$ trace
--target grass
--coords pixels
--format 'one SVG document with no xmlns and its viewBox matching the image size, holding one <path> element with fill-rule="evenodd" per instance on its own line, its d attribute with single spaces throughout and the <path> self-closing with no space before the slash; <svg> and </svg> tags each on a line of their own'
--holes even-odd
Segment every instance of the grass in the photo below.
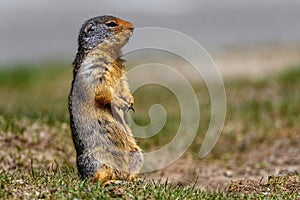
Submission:
<svg viewBox="0 0 300 200">
<path fill-rule="evenodd" d="M 102 188 L 101 183 L 92 183 L 87 180 L 83 181 L 79 181 L 75 175 L 77 171 L 73 168 L 51 168 L 44 171 L 34 171 L 30 174 L 17 174 L 9 175 L 2 172 L 0 186 L 2 187 L 1 196 L 5 198 L 9 198 L 12 196 L 16 197 L 35 198 L 63 198 L 72 199 L 76 198 L 89 199 L 107 199 L 113 197 L 119 197 L 132 199 L 137 198 L 146 198 L 144 199 L 153 198 L 158 199 L 183 198 L 185 197 L 193 199 L 202 194 L 199 190 L 189 187 L 177 187 L 164 183 L 146 182 L 146 184 L 142 184 L 134 183 L 128 184 L 121 188 L 109 186 L 105 188 Z M 10 187 L 6 188 L 8 184 Z"/>
<path fill-rule="evenodd" d="M 192 185 L 178 185 L 165 182 L 146 180 L 142 183 L 133 183 L 120 187 L 111 187 L 103 188 L 98 184 L 80 180 L 74 167 L 75 154 L 70 134 L 67 106 L 67 96 L 69 91 L 72 75 L 71 68 L 64 64 L 58 63 L 47 63 L 45 67 L 35 66 L 26 66 L 0 70 L 0 144 L 3 148 L 0 152 L 0 198 L 6 199 L 31 198 L 100 199 L 118 198 L 133 199 L 213 199 L 241 198 L 294 199 L 300 198 L 299 174 L 295 173 L 278 176 L 271 176 L 265 181 L 245 179 L 231 183 L 222 189 L 216 190 L 201 189 Z M 216 146 L 207 159 L 213 162 L 220 160 L 226 164 L 232 157 L 239 158 L 239 162 L 245 162 L 244 155 L 255 150 L 263 145 L 267 148 L 279 139 L 284 138 L 288 140 L 288 146 L 299 148 L 300 112 L 300 67 L 296 65 L 294 69 L 259 80 L 229 80 L 225 81 L 227 96 L 227 114 L 225 126 L 221 137 Z M 160 148 L 171 140 L 176 132 L 180 121 L 179 108 L 175 96 L 165 88 L 157 86 L 148 86 L 135 93 L 135 111 L 132 115 L 135 121 L 142 125 L 149 123 L 148 110 L 152 104 L 158 103 L 164 106 L 168 114 L 168 119 L 163 129 L 155 137 L 144 139 L 138 139 L 140 146 L 146 151 Z M 187 154 L 197 154 L 210 118 L 210 104 L 209 95 L 204 85 L 193 85 L 200 100 L 201 117 L 198 134 Z M 265 168 L 265 162 L 258 162 L 254 165 L 258 168 Z"/>
<path fill-rule="evenodd" d="M 270 199 L 276 199 L 280 198 L 287 199 L 295 199 L 299 198 L 299 192 L 296 192 L 299 187 L 299 175 L 287 175 L 283 177 L 276 177 L 270 176 L 266 182 L 252 180 L 233 182 L 224 191 L 217 191 L 201 190 L 191 186 L 178 186 L 167 183 L 162 183 L 158 181 L 143 181 L 143 183 L 128 183 L 122 187 L 110 186 L 103 188 L 100 183 L 93 183 L 88 180 L 81 181 L 75 176 L 76 170 L 72 167 L 54 167 L 41 170 L 32 169 L 30 173 L 21 172 L 10 174 L 4 172 L 0 173 L 0 196 L 4 199 L 16 198 L 37 199 L 85 199 L 108 199 L 112 198 L 133 199 L 226 199 L 230 198 L 243 199 L 248 199 L 252 198 L 259 199 L 265 198 Z"/>
<path fill-rule="evenodd" d="M 281 177 L 269 177 L 266 183 L 260 181 L 252 180 L 233 182 L 224 190 L 220 191 L 201 190 L 191 186 L 181 186 L 169 184 L 168 182 L 162 183 L 158 181 L 143 181 L 143 183 L 128 183 L 121 187 L 110 186 L 103 188 L 100 183 L 93 183 L 88 180 L 80 181 L 76 175 L 76 170 L 72 167 L 54 167 L 37 170 L 32 168 L 31 173 L 20 172 L 9 174 L 4 171 L 0 173 L 0 195 L 2 199 L 20 198 L 31 199 L 109 199 L 113 198 L 120 199 L 229 199 L 276 199 L 280 198 L 285 199 L 295 199 L 299 198 L 299 183 L 300 179 L 298 174 L 294 175 L 288 175 Z"/>
</svg>

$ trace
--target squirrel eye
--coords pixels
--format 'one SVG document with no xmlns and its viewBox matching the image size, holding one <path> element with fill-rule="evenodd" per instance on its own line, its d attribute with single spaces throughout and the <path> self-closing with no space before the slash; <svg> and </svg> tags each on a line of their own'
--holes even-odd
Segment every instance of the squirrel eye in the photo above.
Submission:
<svg viewBox="0 0 300 200">
<path fill-rule="evenodd" d="M 95 30 L 95 25 L 91 23 L 87 24 L 87 26 L 85 28 L 85 32 L 87 33 L 91 32 Z"/>
<path fill-rule="evenodd" d="M 115 27 L 119 25 L 117 23 L 113 21 L 110 21 L 105 24 L 110 27 Z"/>
</svg>

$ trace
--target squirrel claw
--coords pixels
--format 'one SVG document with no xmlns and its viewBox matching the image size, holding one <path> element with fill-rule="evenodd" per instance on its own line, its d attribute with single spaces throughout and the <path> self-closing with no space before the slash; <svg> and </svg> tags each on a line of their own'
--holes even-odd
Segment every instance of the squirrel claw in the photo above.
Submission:
<svg viewBox="0 0 300 200">
<path fill-rule="evenodd" d="M 131 111 L 135 112 L 135 110 L 131 105 L 128 109 L 128 111 L 133 110 Z"/>
</svg>

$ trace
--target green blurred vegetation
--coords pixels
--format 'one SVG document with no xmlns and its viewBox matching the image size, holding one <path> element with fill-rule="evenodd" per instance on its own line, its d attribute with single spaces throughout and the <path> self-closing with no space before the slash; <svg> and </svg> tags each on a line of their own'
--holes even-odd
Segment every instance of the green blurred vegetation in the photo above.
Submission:
<svg viewBox="0 0 300 200">
<path fill-rule="evenodd" d="M 225 83 L 227 98 L 227 109 L 226 122 L 222 136 L 219 142 L 225 144 L 230 142 L 231 145 L 217 145 L 212 154 L 214 156 L 219 156 L 227 147 L 226 151 L 234 151 L 240 148 L 240 138 L 247 140 L 252 137 L 246 145 L 250 146 L 277 136 L 279 130 L 290 129 L 299 129 L 300 112 L 300 66 L 297 66 L 285 72 L 259 80 L 244 79 L 230 80 L 226 80 Z M 0 114 L 6 119 L 7 123 L 0 125 L 6 130 L 13 126 L 14 119 L 19 119 L 26 118 L 33 121 L 38 119 L 43 121 L 48 124 L 52 125 L 56 123 L 69 123 L 69 116 L 67 106 L 67 100 L 72 78 L 72 67 L 63 63 L 49 63 L 41 65 L 29 65 L 10 68 L 0 68 Z M 134 95 L 135 99 L 135 113 L 131 112 L 131 115 L 137 124 L 144 125 L 148 124 L 150 120 L 148 113 L 151 105 L 156 104 L 160 104 L 166 109 L 168 116 L 167 121 L 163 129 L 152 138 L 142 139 L 138 139 L 140 144 L 145 150 L 156 149 L 170 141 L 176 133 L 180 122 L 180 108 L 177 100 L 174 94 L 167 89 L 157 85 L 148 85 L 137 90 Z M 201 114 L 198 134 L 192 146 L 193 152 L 197 152 L 208 126 L 210 118 L 210 97 L 206 87 L 204 84 L 194 85 L 193 86 L 198 97 Z"/>
<path fill-rule="evenodd" d="M 55 121 L 68 122 L 67 103 L 68 93 L 70 85 L 71 85 L 72 71 L 71 67 L 66 65 L 63 63 L 48 63 L 40 65 L 37 64 L 33 65 L 21 65 L 10 68 L 0 68 L 0 108 L 1 114 L 7 118 L 21 118 L 25 117 L 32 120 L 41 119 L 49 123 L 54 123 Z"/>
<path fill-rule="evenodd" d="M 50 63 L 41 65 L 34 65 L 18 66 L 11 68 L 0 68 L 0 133 L 9 133 L 7 141 L 15 139 L 14 135 L 22 134 L 28 127 L 35 123 L 42 125 L 41 130 L 50 131 L 50 142 L 41 147 L 39 139 L 27 141 L 30 135 L 39 131 L 17 137 L 17 140 L 24 141 L 25 145 L 14 146 L 18 152 L 8 152 L 13 158 L 17 154 L 19 160 L 17 164 L 20 168 L 13 174 L 0 170 L 0 198 L 18 198 L 25 194 L 30 198 L 131 198 L 180 199 L 184 198 L 193 199 L 262 198 L 299 198 L 299 194 L 276 189 L 285 184 L 285 179 L 263 185 L 259 182 L 253 184 L 261 185 L 263 191 L 273 184 L 271 192 L 267 194 L 262 193 L 246 193 L 237 191 L 241 187 L 237 184 L 232 184 L 228 190 L 222 191 L 202 191 L 191 186 L 179 186 L 162 183 L 145 182 L 141 186 L 137 183 L 128 185 L 120 189 L 108 188 L 101 188 L 99 184 L 79 180 L 75 169 L 69 166 L 70 162 L 70 157 L 75 156 L 70 133 L 68 126 L 69 118 L 67 100 L 72 78 L 72 69 L 70 65 L 62 63 Z M 276 75 L 268 76 L 263 79 L 239 79 L 225 80 L 227 99 L 227 112 L 226 121 L 222 135 L 208 159 L 220 159 L 225 160 L 230 158 L 231 153 L 241 153 L 255 148 L 262 143 L 272 143 L 276 138 L 287 137 L 297 143 L 295 135 L 300 129 L 300 89 L 300 65 Z M 159 148 L 170 141 L 176 134 L 180 120 L 180 109 L 177 99 L 168 89 L 155 85 L 148 85 L 136 91 L 134 95 L 135 99 L 135 113 L 130 113 L 137 124 L 144 125 L 148 124 L 150 120 L 148 113 L 150 106 L 154 104 L 160 104 L 165 107 L 168 114 L 168 119 L 163 129 L 155 136 L 145 139 L 138 139 L 139 144 L 146 151 Z M 201 115 L 198 134 L 189 151 L 196 156 L 208 126 L 210 118 L 210 98 L 206 86 L 202 84 L 192 84 L 199 99 L 199 104 Z M 28 158 L 24 157 L 22 152 L 29 147 L 39 151 L 51 151 L 57 160 L 64 160 L 65 165 L 52 169 L 35 168 L 28 163 Z"/>
</svg>

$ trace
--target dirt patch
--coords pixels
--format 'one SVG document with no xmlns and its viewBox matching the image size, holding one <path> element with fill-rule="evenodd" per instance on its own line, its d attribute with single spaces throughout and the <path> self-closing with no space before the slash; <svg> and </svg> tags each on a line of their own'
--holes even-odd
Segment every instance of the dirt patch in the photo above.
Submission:
<svg viewBox="0 0 300 200">
<path fill-rule="evenodd" d="M 31 168 L 38 168 L 49 167 L 57 164 L 61 165 L 62 164 L 74 163 L 73 145 L 70 137 L 63 137 L 62 133 L 70 134 L 69 129 L 67 124 L 61 124 L 60 127 L 51 127 L 41 122 L 35 122 L 33 123 L 26 119 L 21 120 L 16 120 L 9 130 L 6 131 L 0 130 L 0 144 L 1 148 L 0 153 L 0 169 L 10 172 L 13 172 L 17 170 L 31 170 Z M 2 118 L 1 120 L 3 124 L 8 123 Z"/>
<path fill-rule="evenodd" d="M 300 194 L 300 178 L 299 174 L 295 173 L 283 177 L 281 176 L 270 176 L 265 180 L 261 179 L 257 180 L 250 179 L 246 179 L 232 182 L 225 188 L 226 191 L 230 193 L 260 193 L 266 195 L 280 191 L 287 193 L 296 193 Z"/>
<path fill-rule="evenodd" d="M 222 189 L 233 181 L 244 180 L 244 179 L 248 180 L 252 179 L 266 181 L 270 175 L 278 176 L 287 174 L 300 172 L 300 138 L 296 134 L 296 138 L 280 138 L 273 142 L 273 144 L 262 144 L 257 147 L 246 152 L 240 152 L 232 153 L 227 159 L 214 159 L 208 158 L 201 160 L 195 156 L 186 156 L 176 161 L 176 162 L 162 170 L 150 173 L 148 177 L 153 179 L 165 181 L 166 179 L 170 182 L 178 185 L 187 184 L 193 185 L 197 181 L 196 185 L 201 188 L 216 189 Z M 298 192 L 300 188 L 298 184 Z"/>
</svg>

